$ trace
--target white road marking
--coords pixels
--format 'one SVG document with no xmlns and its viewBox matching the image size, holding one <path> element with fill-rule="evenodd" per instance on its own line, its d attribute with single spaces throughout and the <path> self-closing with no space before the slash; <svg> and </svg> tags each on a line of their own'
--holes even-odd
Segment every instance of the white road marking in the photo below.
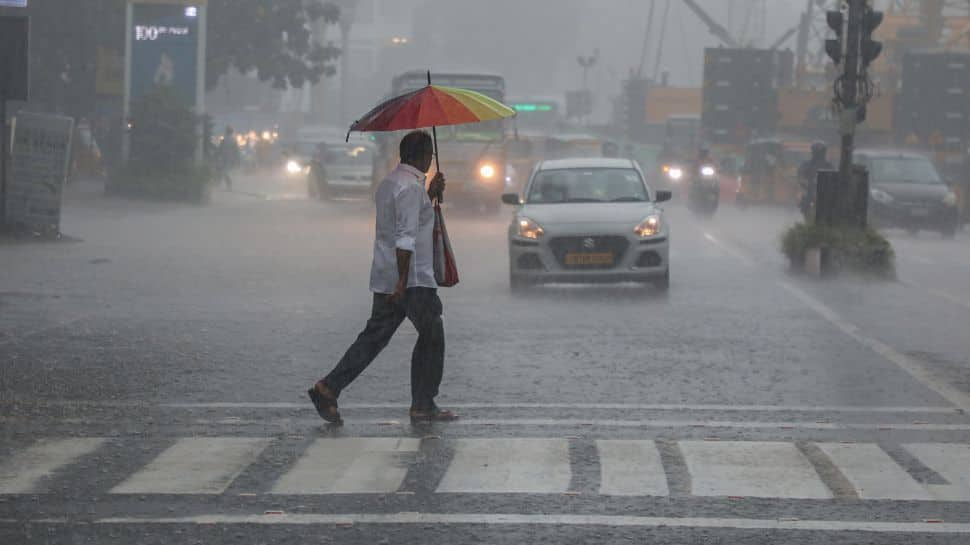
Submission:
<svg viewBox="0 0 970 545">
<path fill-rule="evenodd" d="M 926 287 L 925 290 L 936 296 L 944 299 L 952 303 L 966 308 L 970 308 L 970 301 L 968 301 L 945 291 L 930 287 Z"/>
<path fill-rule="evenodd" d="M 749 267 L 755 266 L 755 261 L 746 255 L 738 251 L 729 245 L 725 244 L 708 232 L 704 232 L 704 238 L 718 247 L 728 254 Z"/>
<path fill-rule="evenodd" d="M 909 253 L 905 257 L 911 260 L 924 265 L 935 265 L 936 263 L 934 260 L 920 256 L 915 254 Z"/>
<path fill-rule="evenodd" d="M 532 439 L 514 438 L 484 439 L 457 439 L 453 459 L 439 485 L 437 492 L 452 493 L 561 493 L 567 491 L 571 478 L 568 442 L 564 439 Z"/>
<path fill-rule="evenodd" d="M 784 498 L 830 499 L 833 495 L 820 479 L 813 466 L 793 444 L 777 442 L 717 442 L 687 441 L 678 443 L 692 479 L 692 494 L 700 496 L 732 496 Z"/>
<path fill-rule="evenodd" d="M 631 440 L 597 440 L 596 444 L 601 468 L 601 484 L 599 493 L 603 495 L 628 496 L 665 496 L 669 495 L 665 471 L 656 445 L 653 441 Z"/>
<path fill-rule="evenodd" d="M 455 426 L 580 426 L 663 428 L 719 428 L 742 429 L 771 429 L 846 430 L 966 431 L 970 431 L 970 424 L 897 424 L 861 423 L 812 422 L 800 421 L 793 422 L 777 421 L 772 422 L 746 421 L 682 420 L 644 420 L 543 418 L 501 419 L 481 419 L 463 418 L 448 424 Z M 373 424 L 381 421 L 374 420 Z"/>
<path fill-rule="evenodd" d="M 876 444 L 866 443 L 860 444 L 820 443 L 816 444 L 832 461 L 857 491 L 859 498 L 866 499 L 917 500 L 932 500 L 933 496 L 919 483 L 915 480 Z"/>
<path fill-rule="evenodd" d="M 260 454 L 272 441 L 267 438 L 195 437 L 181 439 L 162 453 L 144 468 L 110 491 L 115 494 L 221 494 L 246 467 L 258 458 Z"/>
<path fill-rule="evenodd" d="M 949 485 L 926 485 L 937 499 L 947 501 L 970 501 L 970 445 L 966 444 L 920 443 L 918 444 L 907 444 L 903 447 L 914 455 L 924 464 L 935 471 L 948 481 Z"/>
<path fill-rule="evenodd" d="M 458 409 L 542 409 L 613 410 L 702 411 L 733 412 L 835 412 L 858 413 L 914 413 L 963 414 L 959 408 L 945 406 L 924 406 L 920 407 L 902 406 L 865 406 L 755 405 L 691 404 L 645 404 L 611 403 L 465 403 L 450 404 L 446 406 Z M 190 402 L 161 404 L 162 408 L 193 409 L 223 408 L 228 409 L 294 409 L 307 408 L 309 403 L 277 402 L 260 403 L 250 402 Z M 411 405 L 388 403 L 349 403 L 340 405 L 342 409 L 407 409 Z M 123 406 L 144 406 L 144 404 L 124 404 Z M 103 405 L 95 401 L 88 403 L 93 406 Z M 74 404 L 85 402 L 70 402 Z"/>
<path fill-rule="evenodd" d="M 404 512 L 389 514 L 309 514 L 279 515 L 206 515 L 165 518 L 108 518 L 96 520 L 94 524 L 105 525 L 170 524 L 277 525 L 316 525 L 387 524 L 400 525 L 421 524 L 434 524 L 515 525 L 524 526 L 596 526 L 615 527 L 736 529 L 794 531 L 896 533 L 917 534 L 970 534 L 970 523 L 940 523 L 864 521 L 748 519 L 743 518 L 657 517 L 567 514 L 451 514 Z"/>
<path fill-rule="evenodd" d="M 41 492 L 41 480 L 83 456 L 91 453 L 103 445 L 105 440 L 101 438 L 71 438 L 53 440 L 49 439 L 41 440 L 30 447 L 16 453 L 8 459 L 0 461 L 0 494 L 20 494 Z"/>
<path fill-rule="evenodd" d="M 411 438 L 325 438 L 316 440 L 301 457 L 292 469 L 275 484 L 272 490 L 273 494 L 296 494 L 389 493 L 398 491 L 407 473 L 407 465 L 403 457 L 418 452 L 420 440 Z"/>
<path fill-rule="evenodd" d="M 952 386 L 945 380 L 935 376 L 925 367 L 881 341 L 865 336 L 858 327 L 842 318 L 836 312 L 798 288 L 786 282 L 778 282 L 781 286 L 799 300 L 853 339 L 879 354 L 905 371 L 922 384 L 938 394 L 949 402 L 965 411 L 970 411 L 970 395 Z"/>
</svg>

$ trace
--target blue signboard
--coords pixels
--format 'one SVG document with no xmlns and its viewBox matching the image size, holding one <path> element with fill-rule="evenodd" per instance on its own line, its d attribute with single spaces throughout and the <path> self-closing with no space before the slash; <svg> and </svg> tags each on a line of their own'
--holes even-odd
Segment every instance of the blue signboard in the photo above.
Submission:
<svg viewBox="0 0 970 545">
<path fill-rule="evenodd" d="M 131 51 L 131 76 L 130 99 L 133 100 L 150 93 L 158 87 L 170 87 L 191 107 L 196 108 L 198 74 L 199 8 L 182 4 L 157 4 L 137 3 L 132 6 Z"/>
</svg>

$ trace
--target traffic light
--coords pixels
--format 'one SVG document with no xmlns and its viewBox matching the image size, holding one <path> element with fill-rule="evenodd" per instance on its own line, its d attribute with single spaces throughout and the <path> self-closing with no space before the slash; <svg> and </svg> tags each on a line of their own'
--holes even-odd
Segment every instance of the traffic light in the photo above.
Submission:
<svg viewBox="0 0 970 545">
<path fill-rule="evenodd" d="M 865 70 L 870 64 L 874 60 L 878 57 L 883 48 L 882 43 L 872 39 L 874 30 L 879 27 L 883 20 L 883 12 L 872 10 L 871 7 L 867 7 L 863 15 L 862 25 L 861 54 L 862 69 Z"/>
<path fill-rule="evenodd" d="M 825 50 L 828 55 L 833 61 L 837 65 L 841 63 L 843 55 L 844 17 L 842 11 L 826 11 L 826 20 L 829 28 L 833 30 L 836 37 L 833 39 L 825 39 Z"/>
</svg>

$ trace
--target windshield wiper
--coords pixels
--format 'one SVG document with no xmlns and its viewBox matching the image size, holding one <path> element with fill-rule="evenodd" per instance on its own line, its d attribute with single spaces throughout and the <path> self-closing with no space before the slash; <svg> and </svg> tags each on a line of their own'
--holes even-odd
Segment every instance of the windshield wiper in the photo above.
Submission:
<svg viewBox="0 0 970 545">
<path fill-rule="evenodd" d="M 626 197 L 621 197 L 613 199 L 609 202 L 644 202 L 647 200 L 641 197 L 628 196 Z"/>
<path fill-rule="evenodd" d="M 585 198 L 570 198 L 561 202 L 572 203 L 601 203 L 605 201 L 599 199 Z"/>
</svg>

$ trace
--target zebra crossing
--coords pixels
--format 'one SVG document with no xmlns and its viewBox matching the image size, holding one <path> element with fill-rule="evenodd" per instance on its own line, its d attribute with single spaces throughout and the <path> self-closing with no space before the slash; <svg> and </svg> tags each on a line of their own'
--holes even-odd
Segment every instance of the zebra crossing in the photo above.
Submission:
<svg viewBox="0 0 970 545">
<path fill-rule="evenodd" d="M 940 477 L 932 482 L 922 482 L 877 443 L 809 443 L 818 456 L 806 455 L 806 446 L 784 441 L 691 441 L 665 442 L 688 474 L 687 495 L 702 497 L 751 497 L 828 500 L 839 496 L 819 465 L 835 472 L 854 489 L 850 496 L 865 500 L 934 501 L 970 502 L 970 444 L 940 443 L 910 443 L 898 445 L 905 453 Z M 419 462 L 424 441 L 442 441 L 436 438 L 390 437 L 315 438 L 283 466 L 266 493 L 280 495 L 390 494 L 401 491 L 410 473 Z M 449 441 L 443 472 L 433 488 L 435 494 L 569 494 L 577 461 L 571 459 L 570 438 L 460 438 Z M 275 439 L 236 437 L 178 437 L 129 475 L 118 475 L 106 493 L 117 496 L 162 494 L 221 495 L 274 444 Z M 0 457 L 0 495 L 47 494 L 50 479 L 84 471 L 81 459 L 125 446 L 106 438 L 44 439 Z M 670 454 L 662 455 L 660 444 L 652 440 L 605 439 L 594 441 L 600 480 L 592 492 L 604 496 L 670 496 Z"/>
</svg>

